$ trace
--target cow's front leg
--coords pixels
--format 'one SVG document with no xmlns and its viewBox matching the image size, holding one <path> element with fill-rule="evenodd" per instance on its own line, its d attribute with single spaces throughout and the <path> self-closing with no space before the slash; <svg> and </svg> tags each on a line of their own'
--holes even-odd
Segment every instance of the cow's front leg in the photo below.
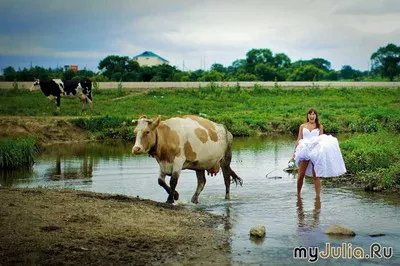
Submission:
<svg viewBox="0 0 400 266">
<path fill-rule="evenodd" d="M 176 171 L 172 173 L 170 181 L 170 190 L 169 195 L 167 201 L 167 203 L 174 203 L 175 193 L 177 193 L 176 190 L 175 191 L 177 185 L 180 173 L 180 171 Z"/>
<path fill-rule="evenodd" d="M 158 184 L 165 189 L 168 194 L 168 196 L 171 192 L 171 191 L 170 187 L 166 184 L 165 179 L 165 174 L 161 173 L 159 178 L 158 180 Z M 174 195 L 174 199 L 177 200 L 179 199 L 179 194 L 175 189 Z"/>
<path fill-rule="evenodd" d="M 61 96 L 57 96 L 56 99 L 57 112 L 61 111 L 60 110 L 60 102 Z"/>
<path fill-rule="evenodd" d="M 198 197 L 202 191 L 206 183 L 205 172 L 206 171 L 202 170 L 200 171 L 196 171 L 197 181 L 197 187 L 195 192 L 191 200 L 191 202 L 197 204 L 198 202 Z"/>
</svg>

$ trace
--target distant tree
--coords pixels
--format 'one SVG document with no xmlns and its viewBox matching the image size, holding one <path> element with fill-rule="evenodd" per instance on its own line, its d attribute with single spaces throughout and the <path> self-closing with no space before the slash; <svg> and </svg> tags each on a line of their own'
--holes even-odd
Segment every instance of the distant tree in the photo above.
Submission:
<svg viewBox="0 0 400 266">
<path fill-rule="evenodd" d="M 329 71 L 331 67 L 331 63 L 325 59 L 321 58 L 314 58 L 310 60 L 308 60 L 308 64 L 309 63 L 315 66 L 320 69 L 328 72 Z"/>
<path fill-rule="evenodd" d="M 190 81 L 189 72 L 179 71 L 177 72 L 175 72 L 172 78 L 172 81 L 177 82 L 181 82 L 179 81 L 186 82 Z"/>
<path fill-rule="evenodd" d="M 131 72 L 136 66 L 129 58 L 128 56 L 127 56 L 110 55 L 105 58 L 99 62 L 98 68 L 102 73 L 102 74 L 110 79 L 110 80 L 115 81 L 120 81 L 121 78 L 123 74 L 127 72 Z"/>
<path fill-rule="evenodd" d="M 344 67 L 343 65 L 340 71 L 340 77 L 343 79 L 352 79 L 354 76 L 355 71 L 352 67 L 348 65 L 344 65 Z"/>
<path fill-rule="evenodd" d="M 371 55 L 372 65 L 372 71 L 377 74 L 381 75 L 383 77 L 387 77 L 391 81 L 400 74 L 400 46 L 396 46 L 394 43 L 390 43 L 385 47 L 381 47 L 375 52 Z"/>
<path fill-rule="evenodd" d="M 203 73 L 203 76 L 198 80 L 201 81 L 212 82 L 212 81 L 216 82 L 217 81 L 222 81 L 224 77 L 224 74 L 219 72 L 215 70 L 211 70 Z"/>
<path fill-rule="evenodd" d="M 256 65 L 255 69 L 255 73 L 259 80 L 266 81 L 273 81 L 277 75 L 277 70 L 272 64 L 268 64 L 260 63 Z"/>
<path fill-rule="evenodd" d="M 192 81 L 199 81 L 205 71 L 200 69 L 193 71 L 189 73 L 189 80 Z"/>
<path fill-rule="evenodd" d="M 255 74 L 255 69 L 256 65 L 261 63 L 268 64 L 274 64 L 274 59 L 272 51 L 269 49 L 253 49 L 249 51 L 248 51 L 246 55 L 246 68 L 247 72 L 254 74 Z"/>
<path fill-rule="evenodd" d="M 340 72 L 341 71 L 330 70 L 329 72 L 325 72 L 325 73 L 322 78 L 324 80 L 335 81 L 339 80 Z"/>
<path fill-rule="evenodd" d="M 135 82 L 140 81 L 140 73 L 136 72 L 126 72 L 121 75 L 120 81 L 129 82 Z"/>
<path fill-rule="evenodd" d="M 223 65 L 218 63 L 214 63 L 211 67 L 211 70 L 214 70 L 220 73 L 226 73 L 227 70 L 226 69 Z"/>
<path fill-rule="evenodd" d="M 52 69 L 46 69 L 42 67 L 38 66 L 36 66 L 29 69 L 25 69 L 21 72 L 26 72 L 22 75 L 24 75 L 24 77 L 20 77 L 19 80 L 29 81 L 33 81 L 35 77 L 36 78 L 42 80 L 47 80 L 51 78 L 50 76 L 53 71 Z"/>
<path fill-rule="evenodd" d="M 236 72 L 240 69 L 245 69 L 246 65 L 246 63 L 247 63 L 245 59 L 238 59 L 234 61 L 231 66 L 228 67 L 228 72 Z"/>
<path fill-rule="evenodd" d="M 67 80 L 71 80 L 75 77 L 73 76 L 76 76 L 76 72 L 72 71 L 74 70 L 69 69 L 65 71 L 64 70 L 62 77 L 62 79 Z"/>
<path fill-rule="evenodd" d="M 258 79 L 256 75 L 254 74 L 248 73 L 244 71 L 238 71 L 238 72 L 236 76 L 236 80 L 234 81 L 257 81 Z"/>
<path fill-rule="evenodd" d="M 75 79 L 89 79 L 89 78 L 94 76 L 96 74 L 93 71 L 85 69 L 81 69 L 83 70 L 80 70 L 76 72 L 74 77 L 72 78 Z"/>
<path fill-rule="evenodd" d="M 151 67 L 154 74 L 154 75 L 151 80 L 152 81 L 162 82 L 165 81 L 172 81 L 174 75 L 177 71 L 177 70 L 175 66 L 171 66 L 167 64 L 161 64 L 163 65 L 159 65 Z"/>
<path fill-rule="evenodd" d="M 10 66 L 5 68 L 4 67 L 3 72 L 4 80 L 7 81 L 13 81 L 17 80 L 17 73 L 13 67 Z"/>
<path fill-rule="evenodd" d="M 308 65 L 301 66 L 295 69 L 293 73 L 289 75 L 288 80 L 293 81 L 318 81 L 322 79 L 322 78 L 327 72 L 324 71 L 320 69 L 313 65 L 307 64 Z"/>
<path fill-rule="evenodd" d="M 152 80 L 155 75 L 154 68 L 147 66 L 142 66 L 140 70 L 140 80 L 146 82 L 148 82 Z"/>
<path fill-rule="evenodd" d="M 290 66 L 291 62 L 291 60 L 286 54 L 282 53 L 277 53 L 279 54 L 275 54 L 274 60 L 277 68 L 286 68 Z"/>
</svg>

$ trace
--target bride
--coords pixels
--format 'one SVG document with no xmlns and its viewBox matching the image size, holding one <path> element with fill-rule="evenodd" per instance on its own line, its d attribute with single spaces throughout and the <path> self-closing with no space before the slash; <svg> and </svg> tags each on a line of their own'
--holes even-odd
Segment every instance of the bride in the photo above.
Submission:
<svg viewBox="0 0 400 266">
<path fill-rule="evenodd" d="M 316 195 L 319 198 L 321 188 L 320 177 L 335 177 L 344 174 L 346 170 L 342 155 L 339 146 L 338 141 L 334 136 L 323 134 L 323 125 L 319 123 L 318 112 L 312 107 L 307 113 L 307 122 L 301 125 L 300 124 L 295 150 L 292 157 L 295 161 L 298 168 L 297 191 L 298 198 L 300 195 L 305 175 L 309 176 L 313 176 Z"/>
</svg>

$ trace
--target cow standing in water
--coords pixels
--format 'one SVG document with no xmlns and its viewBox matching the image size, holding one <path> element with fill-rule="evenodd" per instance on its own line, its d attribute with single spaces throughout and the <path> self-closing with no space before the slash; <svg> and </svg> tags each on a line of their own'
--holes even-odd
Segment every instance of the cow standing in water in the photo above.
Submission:
<svg viewBox="0 0 400 266">
<path fill-rule="evenodd" d="M 55 79 L 46 81 L 40 81 L 39 79 L 35 79 L 35 81 L 30 89 L 32 91 L 36 86 L 40 86 L 41 91 L 43 92 L 45 96 L 51 100 L 55 100 L 57 108 L 57 111 L 60 111 L 60 101 L 61 97 L 66 98 L 79 98 L 82 102 L 82 111 L 86 111 L 86 103 L 88 102 L 91 107 L 91 111 L 93 111 L 92 83 L 90 80 L 59 80 Z"/>
<path fill-rule="evenodd" d="M 169 194 L 167 203 L 172 203 L 180 197 L 176 189 L 177 183 L 182 169 L 190 169 L 196 171 L 197 179 L 197 188 L 191 200 L 194 203 L 198 204 L 198 197 L 206 184 L 205 171 L 212 175 L 216 175 L 221 167 L 226 189 L 225 199 L 230 199 L 230 188 L 231 178 L 237 184 L 242 185 L 242 179 L 230 168 L 232 153 L 231 149 L 233 138 L 232 134 L 224 126 L 203 118 L 195 116 L 187 116 L 180 118 L 172 118 L 161 122 L 160 116 L 155 120 L 147 119 L 146 115 L 138 119 L 138 124 L 134 131 L 136 137 L 134 146 L 131 151 L 135 154 L 142 154 L 147 153 L 156 159 L 160 167 L 158 182 Z M 170 186 L 166 185 L 165 179 L 166 175 L 171 176 L 170 182 Z"/>
</svg>

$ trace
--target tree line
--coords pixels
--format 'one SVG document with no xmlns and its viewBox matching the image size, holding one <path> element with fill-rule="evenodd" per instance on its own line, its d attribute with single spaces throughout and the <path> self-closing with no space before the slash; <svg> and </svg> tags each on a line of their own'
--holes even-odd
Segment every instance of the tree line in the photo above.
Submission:
<svg viewBox="0 0 400 266">
<path fill-rule="evenodd" d="M 32 81 L 35 77 L 43 80 L 50 79 L 90 79 L 94 81 L 113 81 L 120 82 L 131 81 L 135 82 L 192 81 L 329 81 L 348 80 L 361 81 L 388 80 L 392 81 L 400 77 L 400 46 L 390 43 L 387 46 L 381 47 L 371 55 L 371 71 L 362 71 L 354 69 L 349 65 L 345 65 L 339 70 L 331 69 L 331 64 L 328 60 L 321 58 L 315 58 L 308 60 L 299 60 L 294 62 L 284 53 L 273 53 L 269 48 L 259 49 L 252 49 L 246 53 L 246 58 L 235 60 L 231 65 L 226 67 L 218 63 L 214 63 L 209 70 L 182 71 L 173 66 L 168 65 L 148 66 L 140 66 L 138 62 L 126 56 L 110 55 L 100 61 L 98 66 L 99 72 L 84 69 L 75 72 L 61 68 L 45 68 L 38 66 L 16 70 L 10 66 L 3 69 L 3 74 L 0 79 L 4 81 Z"/>
</svg>

